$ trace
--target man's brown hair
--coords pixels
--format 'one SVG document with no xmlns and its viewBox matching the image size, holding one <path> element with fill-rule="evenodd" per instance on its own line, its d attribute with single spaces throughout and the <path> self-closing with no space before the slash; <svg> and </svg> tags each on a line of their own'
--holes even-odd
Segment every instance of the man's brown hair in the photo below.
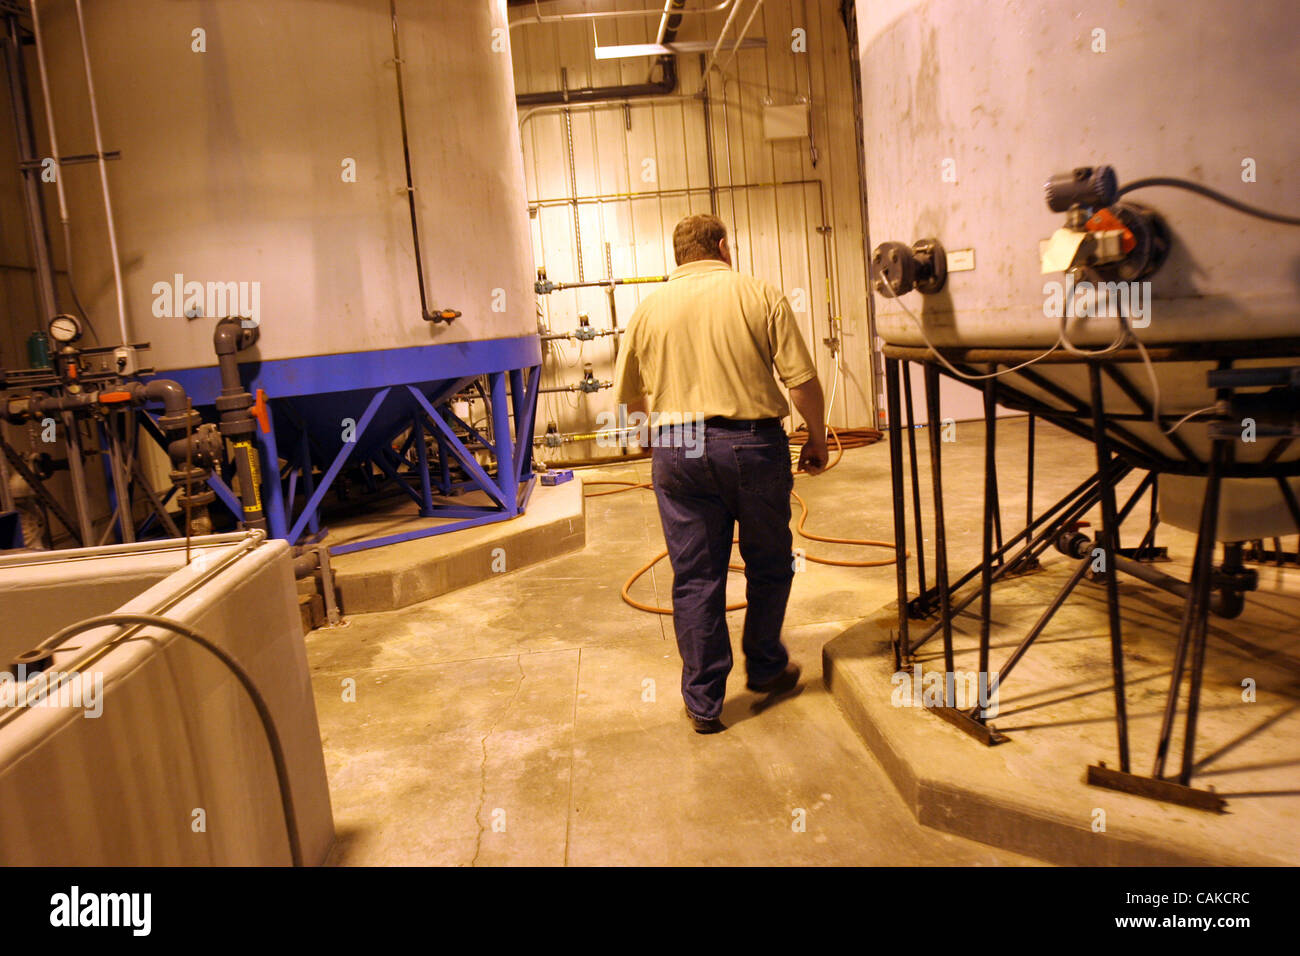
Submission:
<svg viewBox="0 0 1300 956">
<path fill-rule="evenodd" d="M 721 258 L 719 247 L 726 234 L 726 228 L 720 219 L 710 214 L 698 214 L 688 216 L 679 221 L 674 230 L 673 237 L 674 251 L 677 265 L 682 265 L 692 261 Z"/>
</svg>

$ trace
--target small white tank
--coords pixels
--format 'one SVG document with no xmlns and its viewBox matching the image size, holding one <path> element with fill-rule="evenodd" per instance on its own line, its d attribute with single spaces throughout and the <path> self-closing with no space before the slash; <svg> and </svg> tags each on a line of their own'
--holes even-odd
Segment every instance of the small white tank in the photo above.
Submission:
<svg viewBox="0 0 1300 956">
<path fill-rule="evenodd" d="M 975 270 L 951 274 L 942 294 L 904 299 L 913 312 L 924 311 L 929 336 L 938 345 L 1047 347 L 1056 339 L 1058 322 L 1044 314 L 1044 281 L 1063 277 L 1040 275 L 1039 244 L 1064 222 L 1042 199 L 1047 177 L 1081 166 L 1112 164 L 1122 183 L 1151 176 L 1176 176 L 1204 183 L 1250 205 L 1300 215 L 1300 133 L 1293 104 L 1300 80 L 1296 41 L 1300 10 L 1292 0 L 1140 0 L 970 2 L 966 0 L 858 0 L 867 194 L 871 243 L 937 237 L 949 250 L 974 249 Z M 1161 212 L 1175 235 L 1169 259 L 1151 281 L 1150 324 L 1140 334 L 1148 344 L 1300 335 L 1300 229 L 1251 218 L 1184 191 L 1153 187 L 1124 196 Z M 891 344 L 923 345 L 919 333 L 897 304 L 876 296 L 878 332 Z M 1114 321 L 1077 323 L 1073 337 L 1079 344 L 1105 344 L 1115 335 Z"/>
</svg>

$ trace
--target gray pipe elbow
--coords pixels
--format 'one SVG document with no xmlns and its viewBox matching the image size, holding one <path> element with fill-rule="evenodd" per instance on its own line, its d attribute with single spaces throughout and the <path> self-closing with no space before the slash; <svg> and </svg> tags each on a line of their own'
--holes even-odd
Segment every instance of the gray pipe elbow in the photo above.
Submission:
<svg viewBox="0 0 1300 956">
<path fill-rule="evenodd" d="M 213 337 L 214 349 L 218 357 L 233 355 L 255 344 L 260 336 L 258 327 L 245 328 L 239 318 L 227 317 L 220 320 L 215 327 Z"/>
</svg>

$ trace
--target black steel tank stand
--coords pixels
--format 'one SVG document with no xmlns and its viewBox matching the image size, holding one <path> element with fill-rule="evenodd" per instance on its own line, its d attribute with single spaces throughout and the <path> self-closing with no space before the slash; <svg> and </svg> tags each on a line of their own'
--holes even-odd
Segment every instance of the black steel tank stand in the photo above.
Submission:
<svg viewBox="0 0 1300 956">
<path fill-rule="evenodd" d="M 895 563 L 899 616 L 898 634 L 894 642 L 895 669 L 899 670 L 912 653 L 909 640 L 909 629 L 905 501 L 901 440 L 899 381 L 899 360 L 886 358 L 884 364 L 886 383 L 887 421 L 891 474 L 892 504 L 896 559 Z M 912 437 L 909 414 L 909 438 L 912 442 L 913 455 L 912 478 L 916 482 L 915 445 Z M 919 561 L 923 548 L 923 540 L 919 532 L 919 507 L 916 549 Z"/>
<path fill-rule="evenodd" d="M 937 601 L 928 599 L 926 595 L 935 596 L 927 590 L 924 549 L 921 544 L 924 540 L 916 438 L 916 429 L 910 371 L 911 363 L 904 360 L 902 364 L 902 384 L 905 403 L 911 486 L 917 546 L 917 562 L 919 589 L 918 596 L 909 608 L 910 617 L 919 618 L 930 617 L 937 609 Z"/>
</svg>

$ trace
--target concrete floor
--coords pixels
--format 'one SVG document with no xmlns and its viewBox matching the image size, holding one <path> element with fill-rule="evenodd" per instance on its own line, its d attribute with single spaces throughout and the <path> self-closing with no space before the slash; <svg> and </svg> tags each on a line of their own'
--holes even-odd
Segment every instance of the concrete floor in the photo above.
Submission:
<svg viewBox="0 0 1300 956">
<path fill-rule="evenodd" d="M 740 665 L 733 673 L 721 736 L 696 736 L 681 713 L 680 667 L 669 618 L 636 611 L 619 599 L 621 583 L 663 545 L 652 495 L 637 491 L 587 500 L 587 548 L 399 611 L 351 615 L 347 628 L 311 632 L 308 641 L 338 837 L 332 861 L 339 864 L 558 865 L 640 864 L 1019 865 L 1037 861 L 921 826 L 824 688 L 821 677 L 821 646 L 893 595 L 893 568 L 850 569 L 811 564 L 797 577 L 786 623 L 786 642 L 804 669 L 803 692 L 755 715 Z M 888 453 L 883 444 L 847 453 L 838 469 L 796 485 L 813 508 L 810 531 L 889 539 Z M 637 584 L 639 599 L 668 603 L 667 563 Z M 881 558 L 882 552 L 803 542 L 811 553 L 850 558 Z M 649 464 L 622 468 L 617 477 L 647 480 Z M 731 614 L 738 663 L 740 612 Z M 348 681 L 355 682 L 355 703 L 344 700 Z M 733 591 L 739 596 L 744 582 L 733 574 Z"/>
<path fill-rule="evenodd" d="M 663 546 L 653 499 L 647 491 L 587 499 L 587 547 L 582 550 L 397 611 L 350 615 L 348 627 L 311 632 L 308 642 L 338 837 L 332 861 L 339 864 L 548 865 L 642 864 L 1031 865 L 1040 861 L 923 826 L 824 688 L 821 647 L 896 598 L 893 567 L 843 568 L 810 563 L 796 578 L 784 632 L 793 657 L 804 666 L 803 693 L 755 714 L 737 654 L 721 736 L 694 735 L 682 714 L 679 664 L 669 618 L 633 610 L 618 598 L 623 581 Z M 839 467 L 795 484 L 812 509 L 808 530 L 835 536 L 892 538 L 887 445 L 846 452 Z M 963 570 L 979 556 L 982 426 L 959 422 L 955 444 L 944 446 L 952 567 Z M 1040 422 L 1036 500 L 1040 507 L 1076 485 L 1090 467 L 1091 446 Z M 1025 426 L 1023 418 L 1001 424 L 1000 478 L 1008 529 L 1023 512 Z M 634 596 L 666 605 L 670 580 L 665 562 L 639 581 Z M 852 560 L 882 557 L 884 552 L 795 540 L 811 554 Z M 585 476 L 647 480 L 648 462 L 610 472 L 586 471 Z M 732 595 L 742 597 L 743 581 L 732 575 Z M 738 635 L 741 613 L 731 614 L 733 635 Z"/>
</svg>

